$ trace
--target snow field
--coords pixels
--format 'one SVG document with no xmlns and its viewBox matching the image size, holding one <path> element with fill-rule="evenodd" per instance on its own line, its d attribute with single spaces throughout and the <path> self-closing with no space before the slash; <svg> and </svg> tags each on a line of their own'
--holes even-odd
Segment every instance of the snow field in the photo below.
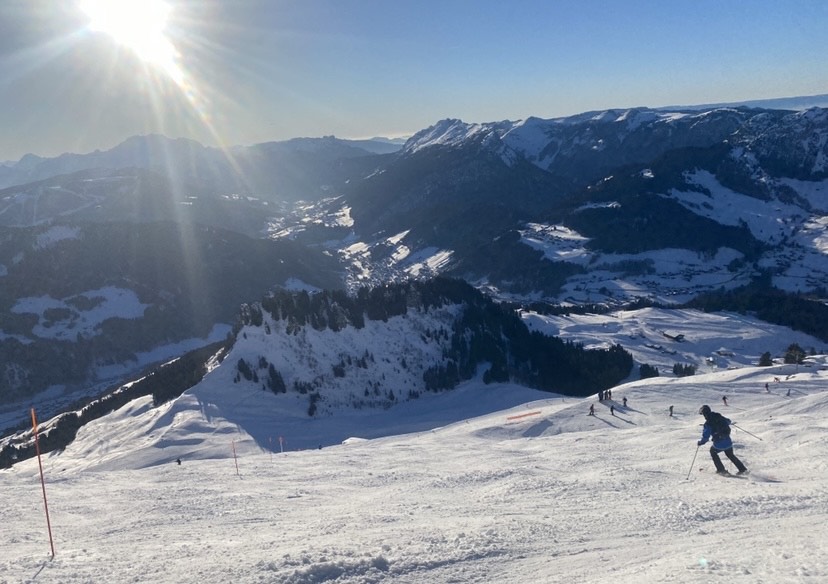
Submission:
<svg viewBox="0 0 828 584">
<path fill-rule="evenodd" d="M 820 543 L 828 534 L 828 490 L 825 482 L 828 446 L 828 370 L 822 361 L 805 373 L 781 366 L 768 369 L 746 368 L 679 379 L 656 378 L 628 384 L 612 391 L 617 416 L 610 416 L 608 403 L 536 393 L 533 400 L 508 406 L 509 386 L 470 384 L 458 390 L 467 404 L 472 399 L 489 413 L 420 432 L 285 453 L 262 451 L 241 424 L 232 427 L 219 415 L 199 419 L 173 414 L 175 406 L 160 414 L 142 407 L 126 408 L 92 424 L 65 452 L 44 459 L 57 556 L 50 561 L 35 461 L 26 461 L 0 474 L 0 521 L 7 544 L 0 560 L 0 582 L 266 582 L 270 583 L 493 582 L 685 582 L 824 582 L 828 576 L 828 553 Z M 753 472 L 747 480 L 714 476 L 706 445 L 690 467 L 701 430 L 700 403 L 724 413 L 760 440 L 734 428 L 736 452 Z M 161 447 L 139 443 L 134 436 L 121 444 L 106 429 L 151 415 L 167 445 L 188 437 L 193 444 Z M 360 414 L 321 422 L 316 434 L 359 436 Z M 106 455 L 105 470 L 94 470 L 95 441 L 109 442 L 118 456 Z M 164 462 L 184 448 L 207 449 L 214 458 Z M 444 399 L 444 411 L 462 412 L 463 402 L 450 393 L 433 397 L 432 409 Z M 417 413 L 402 405 L 392 410 L 400 426 Z M 230 443 L 238 446 L 240 477 L 236 473 Z M 781 378 L 766 394 L 762 384 L 775 376 Z M 596 417 L 586 416 L 589 403 L 596 404 Z M 723 393 L 729 395 L 729 407 L 720 404 Z M 191 433 L 197 423 L 204 432 Z"/>
</svg>

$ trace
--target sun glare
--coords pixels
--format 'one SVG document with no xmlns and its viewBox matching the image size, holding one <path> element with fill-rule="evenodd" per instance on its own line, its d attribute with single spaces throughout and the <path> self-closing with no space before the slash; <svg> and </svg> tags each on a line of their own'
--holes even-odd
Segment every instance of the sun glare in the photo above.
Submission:
<svg viewBox="0 0 828 584">
<path fill-rule="evenodd" d="M 80 7 L 90 20 L 88 28 L 109 35 L 118 43 L 133 51 L 143 62 L 158 68 L 179 84 L 182 82 L 182 72 L 177 62 L 177 51 L 165 32 L 171 7 L 161 0 L 81 0 Z"/>
<path fill-rule="evenodd" d="M 223 141 L 212 121 L 210 95 L 191 68 L 184 68 L 184 58 L 177 48 L 181 46 L 187 56 L 186 63 L 198 63 L 200 38 L 187 27 L 195 22 L 188 15 L 186 3 L 173 4 L 173 0 L 73 0 L 88 21 L 82 30 L 86 33 L 98 33 L 109 36 L 112 41 L 135 55 L 143 65 L 133 72 L 138 73 L 135 87 L 143 98 L 147 98 L 155 118 L 146 120 L 146 128 L 162 133 L 179 132 L 175 128 L 168 130 L 165 125 L 171 121 L 173 126 L 197 124 L 199 129 L 205 129 L 216 143 L 222 145 Z M 124 64 L 118 51 L 113 51 L 110 68 L 118 67 Z M 228 160 L 237 168 L 229 150 L 224 150 Z M 175 16 L 175 27 L 168 27 L 171 16 Z M 178 111 L 180 105 L 187 109 Z M 106 76 L 107 69 L 100 72 Z"/>
</svg>

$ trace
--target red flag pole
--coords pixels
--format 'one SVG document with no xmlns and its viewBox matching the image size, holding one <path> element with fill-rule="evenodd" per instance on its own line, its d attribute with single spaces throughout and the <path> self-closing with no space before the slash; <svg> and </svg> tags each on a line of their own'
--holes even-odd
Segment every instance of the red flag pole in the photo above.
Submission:
<svg viewBox="0 0 828 584">
<path fill-rule="evenodd" d="M 55 556 L 55 552 L 52 534 L 46 493 L 45 482 L 43 471 L 39 446 L 39 441 L 36 417 L 34 408 L 31 408 L 31 413 L 33 429 L 35 440 L 36 450 L 40 474 L 45 511 L 52 558 Z"/>
</svg>

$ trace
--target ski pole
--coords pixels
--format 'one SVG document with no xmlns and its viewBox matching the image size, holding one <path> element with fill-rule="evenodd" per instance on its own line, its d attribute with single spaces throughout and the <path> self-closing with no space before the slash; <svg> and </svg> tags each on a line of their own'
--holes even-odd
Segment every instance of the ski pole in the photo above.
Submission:
<svg viewBox="0 0 828 584">
<path fill-rule="evenodd" d="M 686 480 L 689 480 L 695 461 L 698 452 L 701 445 L 697 445 L 697 448 L 694 454 L 693 460 L 691 463 L 690 469 L 687 476 Z"/>
<path fill-rule="evenodd" d="M 763 442 L 762 438 L 761 438 L 754 434 L 742 428 L 735 424 L 731 424 L 731 425 L 757 439 Z"/>
</svg>

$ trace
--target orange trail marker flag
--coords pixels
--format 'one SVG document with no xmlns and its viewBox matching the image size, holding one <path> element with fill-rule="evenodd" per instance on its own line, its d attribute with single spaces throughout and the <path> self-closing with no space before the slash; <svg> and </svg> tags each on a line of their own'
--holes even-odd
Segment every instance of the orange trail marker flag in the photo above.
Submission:
<svg viewBox="0 0 828 584">
<path fill-rule="evenodd" d="M 52 558 L 55 556 L 55 551 L 51 528 L 46 491 L 40 452 L 38 430 L 36 416 L 34 408 L 31 409 L 32 424 L 40 475 L 46 518 Z"/>
</svg>

